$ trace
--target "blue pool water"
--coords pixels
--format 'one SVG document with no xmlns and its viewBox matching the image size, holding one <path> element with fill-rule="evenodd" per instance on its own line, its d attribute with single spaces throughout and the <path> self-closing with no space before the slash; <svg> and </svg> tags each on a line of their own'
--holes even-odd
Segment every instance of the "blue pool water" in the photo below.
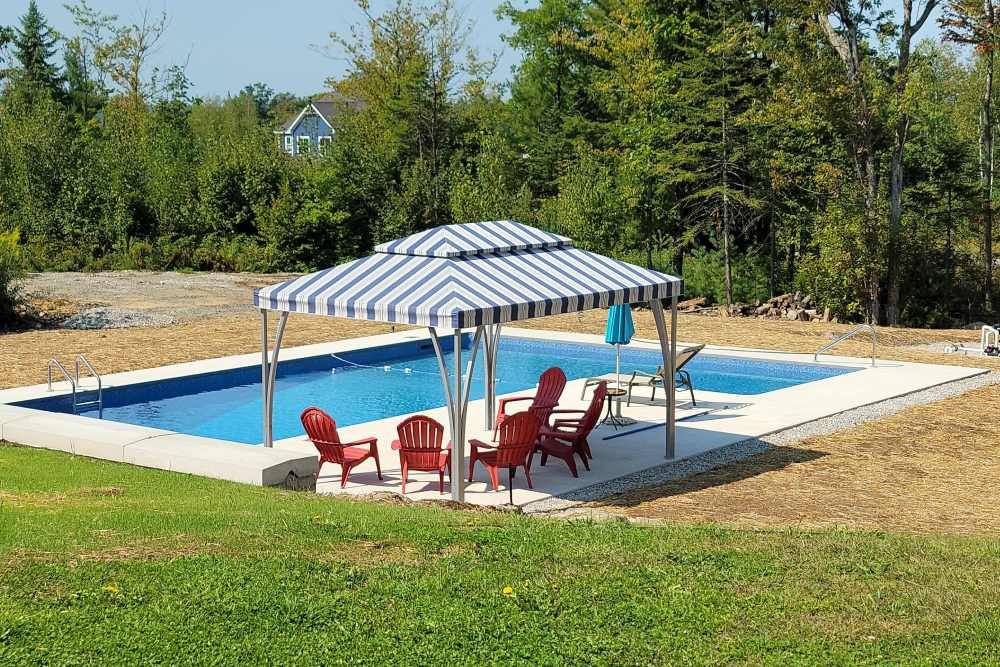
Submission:
<svg viewBox="0 0 1000 667">
<path fill-rule="evenodd" d="M 327 410 L 343 426 L 440 407 L 445 403 L 437 362 L 428 342 L 409 342 L 377 348 L 283 362 L 279 364 L 274 411 L 274 432 L 276 440 L 303 434 L 298 414 L 312 404 Z M 260 366 L 108 389 L 104 394 L 104 419 L 158 428 L 188 434 L 254 444 L 262 441 Z M 570 380 L 614 372 L 615 350 L 607 346 L 502 338 L 498 360 L 498 394 L 533 388 L 541 371 L 558 364 Z M 807 363 L 778 362 L 701 353 L 687 365 L 696 389 L 747 395 L 758 394 L 843 374 L 854 370 Z M 622 369 L 654 371 L 660 362 L 659 352 L 631 347 L 622 347 Z M 24 402 L 19 405 L 60 412 L 72 412 L 68 397 L 53 397 Z M 483 398 L 481 354 L 472 385 L 472 399 Z M 451 370 L 450 338 L 444 340 Z M 82 414 L 97 417 L 96 409 Z"/>
</svg>

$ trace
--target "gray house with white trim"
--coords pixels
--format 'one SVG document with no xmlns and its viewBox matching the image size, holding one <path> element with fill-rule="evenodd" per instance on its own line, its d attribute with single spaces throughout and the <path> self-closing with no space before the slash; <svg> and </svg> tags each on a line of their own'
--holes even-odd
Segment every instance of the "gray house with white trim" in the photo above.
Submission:
<svg viewBox="0 0 1000 667">
<path fill-rule="evenodd" d="M 356 101 L 333 97 L 323 97 L 309 103 L 295 116 L 290 119 L 275 131 L 279 138 L 281 148 L 290 155 L 317 154 L 332 142 L 335 134 L 334 121 L 338 114 L 361 108 L 360 104 Z"/>
</svg>

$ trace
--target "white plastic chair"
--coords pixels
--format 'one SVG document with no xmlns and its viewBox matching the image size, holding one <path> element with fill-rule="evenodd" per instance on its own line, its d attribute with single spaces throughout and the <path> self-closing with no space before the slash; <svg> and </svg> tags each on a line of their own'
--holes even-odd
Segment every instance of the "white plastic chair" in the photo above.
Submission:
<svg viewBox="0 0 1000 667">
<path fill-rule="evenodd" d="M 981 329 L 981 351 L 985 352 L 988 347 L 992 346 L 996 346 L 1000 347 L 1000 330 L 992 326 L 984 325 Z"/>
</svg>

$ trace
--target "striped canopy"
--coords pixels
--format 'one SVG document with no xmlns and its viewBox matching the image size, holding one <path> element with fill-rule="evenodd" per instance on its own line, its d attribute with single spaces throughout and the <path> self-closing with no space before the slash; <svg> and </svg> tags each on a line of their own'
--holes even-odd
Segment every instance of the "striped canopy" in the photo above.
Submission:
<svg viewBox="0 0 1000 667">
<path fill-rule="evenodd" d="M 373 255 L 255 291 L 254 304 L 262 309 L 438 327 L 461 328 L 514 321 L 623 303 L 634 303 L 680 295 L 682 284 L 678 278 L 576 248 L 570 239 L 511 221 L 496 221 L 442 226 L 377 246 Z"/>
</svg>

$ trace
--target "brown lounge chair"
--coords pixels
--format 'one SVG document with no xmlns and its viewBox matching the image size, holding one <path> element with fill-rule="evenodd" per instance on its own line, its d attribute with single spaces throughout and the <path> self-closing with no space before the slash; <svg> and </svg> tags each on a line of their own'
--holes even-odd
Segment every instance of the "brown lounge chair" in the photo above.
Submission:
<svg viewBox="0 0 1000 667">
<path fill-rule="evenodd" d="M 675 359 L 675 389 L 679 390 L 688 389 L 690 393 L 692 405 L 697 406 L 690 375 L 684 368 L 706 345 L 701 344 L 689 347 L 678 352 Z M 627 388 L 628 392 L 626 406 L 631 404 L 633 387 L 651 387 L 651 402 L 655 399 L 655 388 L 664 386 L 664 369 L 661 364 L 653 374 L 638 370 L 634 371 L 627 382 Z"/>
</svg>

